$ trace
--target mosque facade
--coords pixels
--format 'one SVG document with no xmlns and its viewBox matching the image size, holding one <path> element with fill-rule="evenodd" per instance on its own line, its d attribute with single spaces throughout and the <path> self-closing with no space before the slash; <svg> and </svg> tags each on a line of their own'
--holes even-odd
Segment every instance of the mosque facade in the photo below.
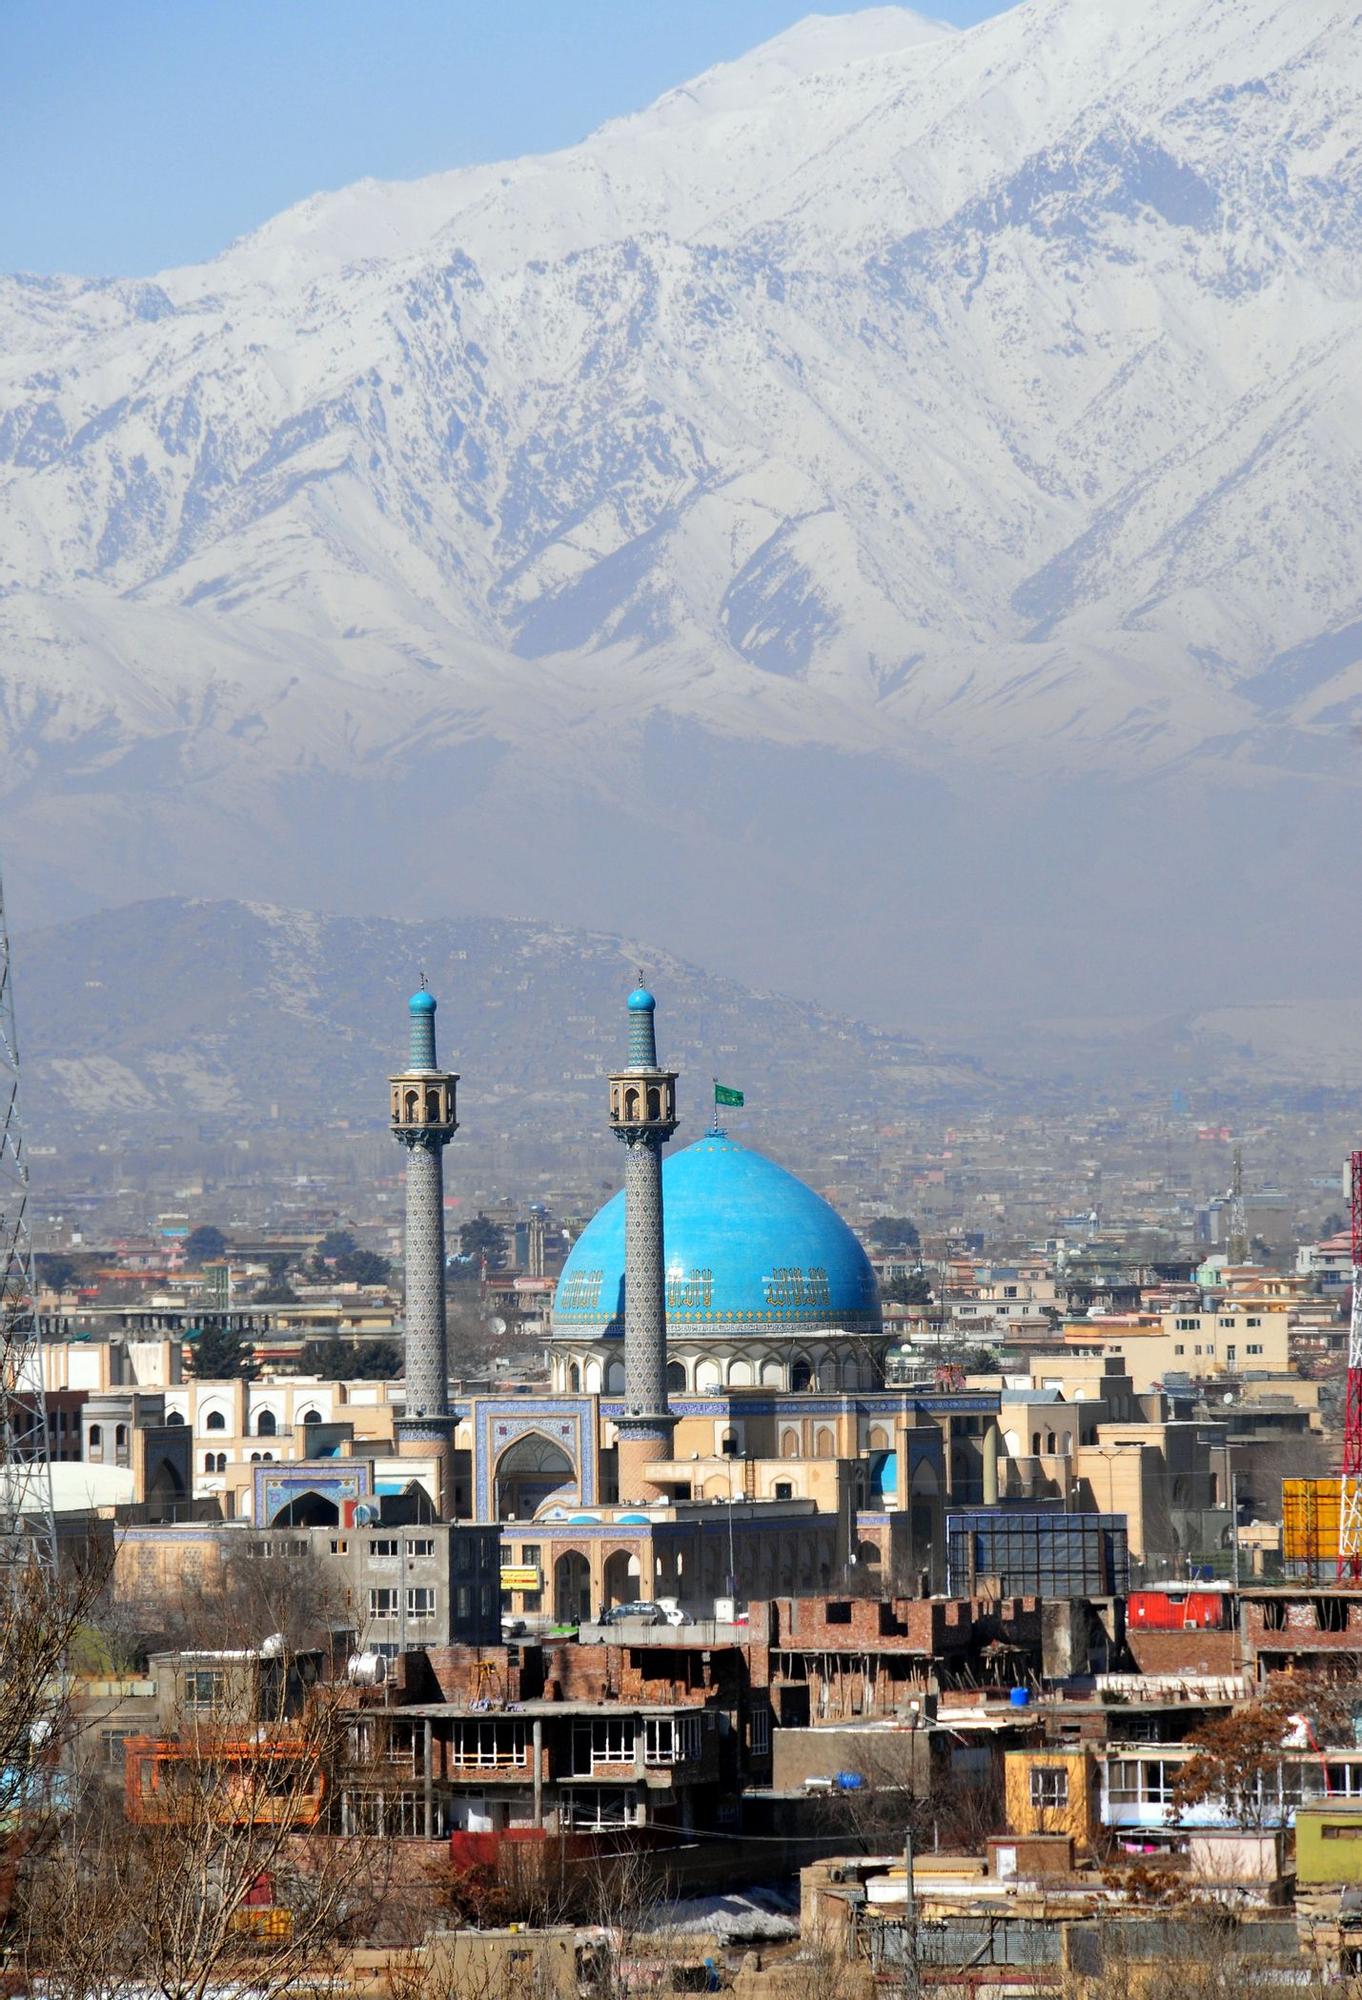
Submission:
<svg viewBox="0 0 1362 2000">
<path fill-rule="evenodd" d="M 624 1143 L 624 1185 L 583 1230 L 560 1275 L 554 1302 L 547 1391 L 450 1398 L 445 1343 L 441 1155 L 455 1133 L 454 1074 L 436 1063 L 433 995 L 412 996 L 409 1066 L 390 1080 L 390 1122 L 409 1159 L 405 1403 L 393 1429 L 401 1469 L 377 1456 L 376 1472 L 411 1516 L 499 1525 L 504 1610 L 575 1621 L 615 1602 L 671 1597 L 700 1617 L 728 1598 L 943 1587 L 945 1506 L 996 1499 L 998 1394 L 885 1386 L 886 1339 L 873 1271 L 858 1239 L 827 1202 L 785 1169 L 716 1128 L 663 1160 L 677 1121 L 677 1076 L 657 1061 L 654 998 L 641 985 L 628 997 L 625 1060 L 608 1078 L 608 1122 Z M 328 1460 L 291 1467 L 289 1519 L 313 1525 L 337 1519 L 346 1446 Z"/>
</svg>

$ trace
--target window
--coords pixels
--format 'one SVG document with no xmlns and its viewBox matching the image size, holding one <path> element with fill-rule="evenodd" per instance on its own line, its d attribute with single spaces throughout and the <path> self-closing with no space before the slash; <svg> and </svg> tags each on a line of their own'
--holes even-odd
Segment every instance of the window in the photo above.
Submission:
<svg viewBox="0 0 1362 2000">
<path fill-rule="evenodd" d="M 321 1412 L 314 1408 L 310 1408 L 302 1413 L 302 1422 L 306 1426 L 322 1422 Z"/>
<path fill-rule="evenodd" d="M 1248 1355 L 1253 1356 L 1261 1356 L 1264 1350 L 1262 1344 L 1249 1343 L 1246 1350 Z"/>
<path fill-rule="evenodd" d="M 100 1731 L 100 1759 L 103 1764 L 122 1770 L 125 1761 L 124 1746 L 129 1737 L 139 1732 L 115 1728 L 105 1728 Z"/>
<path fill-rule="evenodd" d="M 183 1425 L 185 1420 L 182 1414 L 177 1411 L 171 1411 L 167 1413 L 165 1421 L 169 1425 Z"/>
<path fill-rule="evenodd" d="M 1179 1318 L 1176 1322 L 1176 1330 L 1185 1332 L 1189 1331 L 1194 1332 L 1198 1331 L 1200 1327 L 1199 1318 Z"/>
<path fill-rule="evenodd" d="M 573 1770 L 587 1773 L 596 1764 L 632 1764 L 635 1759 L 636 1724 L 633 1716 L 610 1715 L 579 1718 L 574 1724 L 573 1739 Z"/>
<path fill-rule="evenodd" d="M 527 1754 L 527 1724 L 522 1720 L 513 1721 L 499 1719 L 492 1721 L 457 1720 L 452 1724 L 450 1742 L 451 1761 L 462 1768 L 494 1768 L 523 1765 Z"/>
<path fill-rule="evenodd" d="M 753 1756 L 764 1757 L 770 1755 L 771 1745 L 771 1710 L 765 1706 L 758 1706 L 752 1710 L 750 1720 L 750 1746 Z"/>
<path fill-rule="evenodd" d="M 433 1619 L 436 1613 L 437 1593 L 433 1587 L 423 1586 L 407 1587 L 406 1598 L 407 1615 L 410 1619 L 417 1620 Z"/>
<path fill-rule="evenodd" d="M 460 1585 L 457 1590 L 456 1599 L 456 1618 L 461 1622 L 467 1621 L 471 1615 L 472 1595 L 471 1588 L 466 1585 Z"/>
<path fill-rule="evenodd" d="M 1069 1773 L 1065 1766 L 1040 1765 L 1032 1768 L 1030 1775 L 1030 1801 L 1033 1809 L 1065 1809 L 1069 1802 Z"/>
<path fill-rule="evenodd" d="M 224 1414 L 218 1410 L 213 1410 L 208 1413 L 205 1419 L 204 1429 L 211 1431 L 223 1431 L 227 1428 Z"/>
<path fill-rule="evenodd" d="M 701 1721 L 698 1715 L 644 1717 L 644 1760 L 646 1765 L 661 1766 L 698 1760 L 701 1748 Z"/>
<path fill-rule="evenodd" d="M 520 1554 L 520 1562 L 521 1566 L 539 1568 L 541 1564 L 541 1544 L 522 1544 Z"/>
<path fill-rule="evenodd" d="M 849 1601 L 828 1602 L 825 1609 L 825 1622 L 830 1625 L 850 1625 L 852 1621 L 851 1605 Z"/>
<path fill-rule="evenodd" d="M 184 1674 L 182 1684 L 183 1705 L 187 1711 L 199 1712 L 222 1707 L 226 1693 L 226 1676 L 224 1672 L 213 1670 L 195 1670 Z"/>
<path fill-rule="evenodd" d="M 433 1557 L 435 1552 L 435 1543 L 433 1537 L 413 1537 L 408 1544 L 408 1552 L 412 1557 L 421 1558 Z"/>
<path fill-rule="evenodd" d="M 342 1555 L 347 1554 L 349 1545 L 347 1539 L 332 1539 L 329 1544 L 329 1552 L 334 1555 Z"/>
<path fill-rule="evenodd" d="M 275 1436 L 277 1432 L 277 1419 L 272 1411 L 266 1409 L 261 1411 L 257 1420 L 256 1431 L 257 1436 Z"/>
<path fill-rule="evenodd" d="M 789 1481 L 777 1481 L 773 1488 L 774 1497 L 778 1500 L 787 1500 L 793 1498 L 793 1484 Z"/>
<path fill-rule="evenodd" d="M 370 1542 L 370 1554 L 373 1559 L 395 1559 L 399 1552 L 399 1546 L 396 1538 L 376 1538 Z"/>
<path fill-rule="evenodd" d="M 1235 1325 L 1234 1317 L 1221 1317 L 1218 1322 L 1220 1327 L 1226 1329 L 1233 1330 Z"/>
<path fill-rule="evenodd" d="M 1257 1316 L 1249 1316 L 1246 1320 L 1246 1324 L 1248 1328 L 1259 1328 L 1261 1325 L 1261 1317 Z"/>
<path fill-rule="evenodd" d="M 98 1424 L 92 1424 L 89 1428 L 89 1444 L 92 1449 L 102 1448 L 102 1427 Z"/>
<path fill-rule="evenodd" d="M 128 1438 L 127 1426 L 122 1424 L 116 1425 L 115 1440 L 116 1449 L 126 1449 Z"/>
<path fill-rule="evenodd" d="M 1174 1351 L 1175 1356 L 1180 1357 L 1184 1356 L 1186 1347 L 1182 1344 L 1175 1344 Z"/>
<path fill-rule="evenodd" d="M 570 1829 L 585 1831 L 596 1831 L 623 1827 L 631 1823 L 634 1801 L 632 1793 L 618 1787 L 575 1787 L 561 1794 L 564 1804 L 560 1809 Z"/>
<path fill-rule="evenodd" d="M 370 1588 L 369 1597 L 369 1611 L 371 1617 L 388 1619 L 396 1616 L 398 1611 L 398 1590 L 393 1587 Z"/>
</svg>

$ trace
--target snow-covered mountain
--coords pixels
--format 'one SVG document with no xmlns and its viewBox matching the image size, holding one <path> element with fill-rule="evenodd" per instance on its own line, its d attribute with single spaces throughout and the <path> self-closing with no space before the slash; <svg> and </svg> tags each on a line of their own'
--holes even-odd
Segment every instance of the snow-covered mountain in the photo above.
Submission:
<svg viewBox="0 0 1362 2000">
<path fill-rule="evenodd" d="M 142 280 L 11 279 L 0 284 L 0 710 L 7 812 L 32 886 L 63 908 L 130 890 L 234 888 L 309 901 L 556 906 L 580 921 L 678 921 L 686 945 L 724 890 L 761 909 L 718 956 L 802 977 L 800 923 L 871 922 L 908 847 L 920 919 L 949 923 L 1004 825 L 1032 829 L 1029 868 L 998 886 L 1000 913 L 1054 874 L 1085 798 L 1111 826 L 1060 867 L 1127 874 L 1167 906 L 1161 863 L 1188 852 L 1162 801 L 1189 796 L 1216 886 L 1265 818 L 1320 815 L 1306 870 L 1316 870 L 1333 799 L 1355 785 L 1349 721 L 1362 707 L 1362 71 L 1357 0 L 1032 0 L 965 33 L 893 7 L 809 21 L 558 154 L 313 197 L 203 265 Z M 883 869 L 871 900 L 846 891 L 872 858 Z M 1045 805 L 998 805 L 1017 783 L 1037 787 Z M 1145 849 L 1138 796 L 1160 799 Z"/>
</svg>

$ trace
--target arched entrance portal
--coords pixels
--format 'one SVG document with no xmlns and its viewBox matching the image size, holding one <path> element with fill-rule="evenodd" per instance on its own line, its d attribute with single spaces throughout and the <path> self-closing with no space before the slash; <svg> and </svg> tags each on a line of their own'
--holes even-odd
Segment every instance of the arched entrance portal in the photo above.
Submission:
<svg viewBox="0 0 1362 2000">
<path fill-rule="evenodd" d="M 603 1601 L 607 1608 L 617 1604 L 637 1601 L 646 1594 L 641 1587 L 641 1571 L 638 1557 L 625 1550 L 617 1550 L 609 1556 L 604 1566 L 603 1581 Z"/>
<path fill-rule="evenodd" d="M 554 1571 L 554 1616 L 559 1624 L 584 1622 L 590 1617 L 590 1573 L 587 1558 L 578 1551 L 569 1551 L 558 1557 Z"/>
<path fill-rule="evenodd" d="M 271 1525 L 286 1527 L 335 1526 L 339 1521 L 339 1511 L 336 1503 L 315 1491 L 307 1491 L 298 1495 L 275 1515 Z"/>
<path fill-rule="evenodd" d="M 569 1501 L 577 1497 L 577 1473 L 572 1461 L 563 1449 L 539 1433 L 530 1433 L 511 1444 L 498 1461 L 496 1473 L 496 1515 L 499 1520 L 533 1518 L 540 1506 L 551 1497 Z"/>
</svg>

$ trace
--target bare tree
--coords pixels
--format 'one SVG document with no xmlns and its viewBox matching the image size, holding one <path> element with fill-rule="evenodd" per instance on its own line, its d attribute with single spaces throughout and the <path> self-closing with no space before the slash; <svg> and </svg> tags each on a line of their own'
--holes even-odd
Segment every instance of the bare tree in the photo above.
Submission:
<svg viewBox="0 0 1362 2000">
<path fill-rule="evenodd" d="M 21 1963 L 40 1973 L 50 2000 L 112 2000 L 150 1993 L 167 2000 L 200 2000 L 225 1981 L 243 1981 L 260 2000 L 274 2000 L 304 1976 L 325 1975 L 345 1942 L 370 1924 L 391 1858 L 390 1843 L 343 1839 L 325 1831 L 329 1782 L 341 1759 L 349 1718 L 336 1690 L 317 1689 L 298 1718 L 270 1712 L 252 1725 L 182 1713 L 175 1731 L 166 1737 L 132 1739 L 127 1746 L 126 1819 L 73 1810 L 57 1840 L 24 1881 L 13 1911 Z"/>
</svg>

